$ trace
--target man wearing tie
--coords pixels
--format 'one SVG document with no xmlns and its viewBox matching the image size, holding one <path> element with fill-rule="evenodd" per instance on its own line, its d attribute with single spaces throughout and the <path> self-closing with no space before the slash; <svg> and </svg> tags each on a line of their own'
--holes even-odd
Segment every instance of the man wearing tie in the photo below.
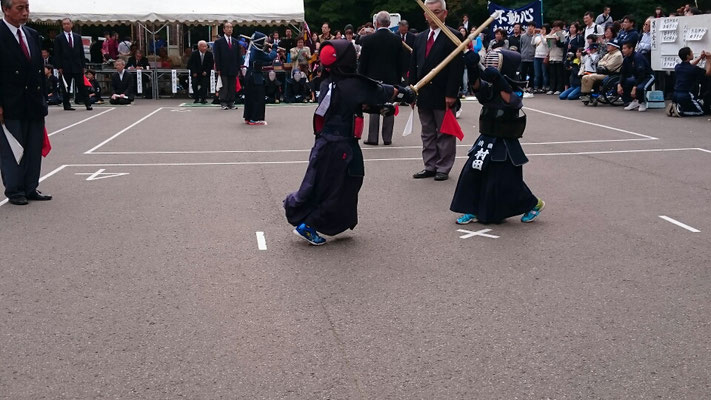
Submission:
<svg viewBox="0 0 711 400">
<path fill-rule="evenodd" d="M 358 72 L 363 75 L 380 82 L 391 85 L 399 85 L 403 73 L 402 62 L 402 54 L 404 50 L 400 39 L 389 30 L 390 22 L 390 14 L 386 11 L 381 11 L 376 16 L 377 32 L 362 38 L 361 43 L 361 52 L 359 61 Z M 380 113 L 369 113 L 369 131 L 367 140 L 363 144 L 378 145 L 380 118 Z M 383 116 L 382 138 L 385 145 L 391 145 L 393 133 L 394 115 Z"/>
<path fill-rule="evenodd" d="M 411 49 L 413 48 L 416 37 L 416 35 L 409 32 L 409 24 L 407 20 L 401 20 L 398 24 L 398 35 L 403 43 L 407 45 L 409 49 L 403 46 L 404 50 L 402 53 L 403 61 L 403 67 L 402 78 L 407 82 L 407 75 L 410 62 L 411 53 Z"/>
<path fill-rule="evenodd" d="M 79 95 L 83 100 L 87 110 L 92 110 L 92 108 L 86 87 L 83 83 L 83 77 L 85 70 L 85 61 L 84 50 L 81 38 L 78 34 L 72 32 L 73 24 L 69 17 L 62 20 L 63 32 L 55 38 L 55 51 L 54 55 L 56 64 L 55 66 L 59 71 L 63 78 L 63 82 L 59 82 L 63 90 L 63 104 L 65 110 L 75 110 L 71 106 L 68 93 L 73 81 L 76 89 L 78 89 Z M 75 97 L 75 101 L 79 100 Z"/>
<path fill-rule="evenodd" d="M 448 174 L 454 164 L 456 153 L 456 137 L 439 132 L 446 110 L 454 106 L 458 95 L 462 79 L 464 66 L 463 56 L 459 54 L 431 81 L 419 90 L 417 102 L 419 116 L 422 127 L 421 135 L 423 143 L 422 154 L 425 168 L 412 176 L 416 179 L 433 177 L 438 181 L 448 180 Z M 414 43 L 409 72 L 409 82 L 413 85 L 443 61 L 451 52 L 455 50 L 456 46 L 429 16 L 424 14 L 430 28 L 420 33 Z M 446 0 L 426 0 L 425 4 L 443 23 L 447 15 Z M 452 33 L 461 40 L 461 36 L 458 31 L 448 27 Z"/>
<path fill-rule="evenodd" d="M 198 41 L 198 51 L 192 53 L 188 62 L 188 67 L 191 75 L 194 98 L 194 103 L 199 103 L 206 104 L 207 86 L 208 88 L 210 72 L 213 68 L 214 62 L 212 53 L 207 50 L 208 45 L 204 40 Z"/>
<path fill-rule="evenodd" d="M 220 77 L 222 84 L 220 91 L 220 101 L 223 110 L 234 109 L 236 82 L 238 72 L 242 63 L 242 59 L 240 46 L 237 41 L 232 38 L 233 26 L 228 22 L 223 25 L 224 36 L 214 41 L 214 53 L 216 74 Z"/>
<path fill-rule="evenodd" d="M 39 182 L 45 123 L 44 119 L 47 114 L 46 90 L 39 34 L 31 28 L 24 26 L 29 16 L 29 0 L 1 0 L 2 10 L 4 14 L 3 23 L 0 23 L 0 121 L 23 148 L 24 152 L 21 160 L 18 164 L 5 134 L 0 132 L 0 168 L 6 196 L 11 204 L 26 205 L 29 201 L 51 200 L 51 196 L 40 193 L 37 189 Z"/>
</svg>

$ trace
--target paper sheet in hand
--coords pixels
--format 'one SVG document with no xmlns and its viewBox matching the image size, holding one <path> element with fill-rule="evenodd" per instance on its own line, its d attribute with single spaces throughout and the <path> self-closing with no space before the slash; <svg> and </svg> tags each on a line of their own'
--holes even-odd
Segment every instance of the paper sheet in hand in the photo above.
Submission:
<svg viewBox="0 0 711 400">
<path fill-rule="evenodd" d="M 218 76 L 216 81 L 215 90 L 218 91 L 219 91 L 222 86 L 223 86 L 221 78 L 221 76 Z"/>
<path fill-rule="evenodd" d="M 406 125 L 403 132 L 403 136 L 407 136 L 411 134 L 413 129 L 414 111 L 414 107 L 411 107 L 411 112 L 406 123 Z"/>
<path fill-rule="evenodd" d="M 7 128 L 3 122 L 2 129 L 6 137 L 15 158 L 18 165 L 19 165 L 24 153 L 24 148 L 17 140 Z"/>
</svg>

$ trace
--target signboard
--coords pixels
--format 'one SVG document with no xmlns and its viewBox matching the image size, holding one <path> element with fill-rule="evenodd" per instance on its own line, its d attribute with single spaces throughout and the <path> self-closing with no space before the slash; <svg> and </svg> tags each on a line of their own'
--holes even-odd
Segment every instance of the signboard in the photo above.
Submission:
<svg viewBox="0 0 711 400">
<path fill-rule="evenodd" d="M 535 1 L 522 7 L 515 9 L 510 9 L 492 2 L 488 2 L 488 11 L 490 15 L 499 10 L 503 11 L 494 21 L 490 26 L 492 31 L 495 31 L 500 28 L 505 29 L 509 34 L 513 31 L 513 27 L 516 23 L 520 23 L 522 26 L 522 31 L 524 31 L 527 24 L 531 22 L 535 22 L 539 28 L 542 24 L 542 6 L 540 1 Z"/>
<path fill-rule="evenodd" d="M 678 50 L 684 47 L 690 47 L 696 57 L 703 51 L 711 51 L 711 36 L 708 32 L 711 27 L 711 14 L 703 15 L 651 19 L 652 47 L 651 58 L 653 70 L 672 70 L 681 61 L 678 57 Z M 704 65 L 702 60 L 699 66 Z"/>
</svg>

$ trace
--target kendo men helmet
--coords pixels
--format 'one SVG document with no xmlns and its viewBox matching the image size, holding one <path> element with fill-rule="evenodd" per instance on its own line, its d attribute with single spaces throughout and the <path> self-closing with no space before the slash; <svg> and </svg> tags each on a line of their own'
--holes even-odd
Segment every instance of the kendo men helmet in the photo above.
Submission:
<svg viewBox="0 0 711 400">
<path fill-rule="evenodd" d="M 356 49 L 350 41 L 344 40 L 336 40 L 332 41 L 327 41 L 323 42 L 320 48 L 319 55 L 322 65 L 327 69 L 333 72 L 344 74 L 353 74 L 356 72 L 357 62 L 357 56 Z"/>
</svg>

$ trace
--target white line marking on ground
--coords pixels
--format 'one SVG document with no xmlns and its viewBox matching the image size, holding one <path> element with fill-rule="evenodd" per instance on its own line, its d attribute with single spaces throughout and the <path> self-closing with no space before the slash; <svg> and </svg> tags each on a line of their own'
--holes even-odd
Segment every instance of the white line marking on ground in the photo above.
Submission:
<svg viewBox="0 0 711 400">
<path fill-rule="evenodd" d="M 91 173 L 75 173 L 75 175 L 89 175 L 85 180 L 87 181 L 91 181 L 123 176 L 130 174 L 126 172 L 118 173 L 104 173 L 105 169 L 100 169 L 95 172 Z"/>
<path fill-rule="evenodd" d="M 658 140 L 658 138 L 630 131 L 601 124 L 591 122 L 574 118 L 561 115 L 540 110 L 527 107 L 523 107 L 523 109 L 540 113 L 551 116 L 557 117 L 563 119 L 569 120 L 594 126 L 608 129 L 633 135 L 645 138 L 649 140 Z"/>
<path fill-rule="evenodd" d="M 48 134 L 49 138 L 50 137 L 63 131 L 71 128 L 78 125 L 95 118 L 100 116 L 115 109 L 116 108 L 108 108 L 108 109 L 102 112 L 70 125 Z"/>
<path fill-rule="evenodd" d="M 487 234 L 487 232 L 489 232 L 493 229 L 484 229 L 477 231 L 472 231 L 461 229 L 457 229 L 458 232 L 465 233 L 465 235 L 460 236 L 460 239 L 465 239 L 476 236 L 481 236 L 495 239 L 500 238 L 498 237 L 500 236 Z"/>
<path fill-rule="evenodd" d="M 709 153 L 711 154 L 711 150 L 709 150 L 701 148 L 697 148 L 697 150 L 704 152 Z"/>
<path fill-rule="evenodd" d="M 39 179 L 39 183 L 59 172 L 69 165 L 62 165 L 49 173 L 43 176 Z M 0 201 L 0 206 L 1 206 L 5 204 L 10 200 L 6 198 L 6 199 Z"/>
<path fill-rule="evenodd" d="M 159 108 L 130 125 L 104 141 L 99 144 L 93 148 L 85 152 L 84 154 L 90 154 L 97 149 L 101 147 L 122 134 L 155 114 L 161 110 L 166 107 L 159 107 Z"/>
<path fill-rule="evenodd" d="M 297 160 L 295 161 L 249 161 L 227 162 L 187 162 L 165 163 L 99 163 L 73 164 L 67 165 L 74 167 L 129 167 L 158 166 L 209 166 L 232 165 L 268 165 L 291 164 L 307 164 L 309 160 Z M 650 149 L 628 150 L 595 151 L 583 152 L 557 153 L 537 153 L 527 154 L 527 156 L 564 156 L 587 155 L 621 154 L 630 153 L 668 152 L 683 151 L 705 151 L 699 148 L 667 148 L 665 149 Z M 422 157 L 406 157 L 404 158 L 367 158 L 363 161 L 422 161 Z M 468 159 L 468 156 L 458 156 L 457 159 Z"/>
<path fill-rule="evenodd" d="M 701 231 L 699 230 L 667 216 L 661 215 L 658 217 L 678 226 L 690 231 L 694 233 L 698 233 Z"/>
<path fill-rule="evenodd" d="M 256 232 L 258 247 L 259 250 L 267 250 L 267 247 L 266 240 L 264 232 L 258 231 Z"/>
<path fill-rule="evenodd" d="M 282 149 L 280 150 L 217 150 L 173 151 L 100 151 L 90 153 L 93 155 L 140 155 L 163 154 L 247 154 L 280 153 L 299 153 L 310 152 L 312 149 Z M 632 138 L 630 139 L 613 139 L 591 140 L 570 141 L 542 142 L 520 143 L 524 146 L 541 145 L 572 144 L 605 143 L 612 142 L 647 141 L 653 139 L 639 138 Z M 383 150 L 395 150 L 414 149 L 421 150 L 423 146 L 385 146 L 381 147 L 362 147 L 362 151 Z M 467 148 L 471 147 L 471 145 L 457 145 L 457 147 Z"/>
</svg>

